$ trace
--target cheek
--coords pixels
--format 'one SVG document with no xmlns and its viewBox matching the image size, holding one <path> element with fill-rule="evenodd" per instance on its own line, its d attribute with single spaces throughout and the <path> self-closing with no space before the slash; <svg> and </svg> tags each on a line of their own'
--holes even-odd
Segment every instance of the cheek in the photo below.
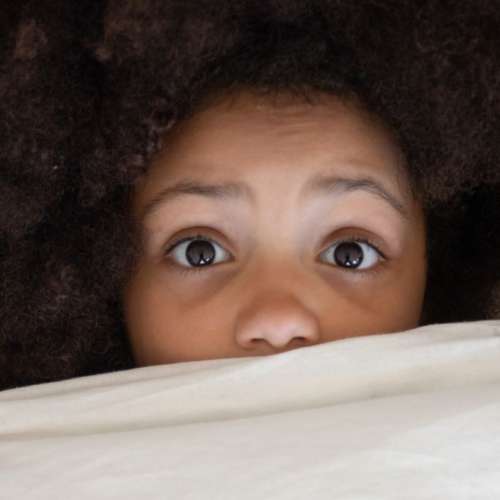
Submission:
<svg viewBox="0 0 500 500">
<path fill-rule="evenodd" d="M 417 327 L 419 322 L 422 306 L 422 295 L 417 288 L 412 288 L 414 284 L 409 284 L 405 287 L 398 287 L 386 293 L 379 310 L 380 318 L 388 331 L 401 331 Z"/>
<path fill-rule="evenodd" d="M 414 328 L 418 326 L 422 310 L 426 284 L 426 266 L 425 261 L 418 261 L 413 259 L 404 263 L 397 271 L 392 282 L 382 292 L 380 298 L 373 302 L 378 309 L 381 320 L 385 323 L 390 331 L 399 331 Z"/>
<path fill-rule="evenodd" d="M 392 264 L 390 271 L 379 277 L 374 279 L 372 283 L 361 281 L 354 286 L 338 283 L 337 290 L 342 290 L 341 294 L 343 307 L 332 320 L 338 321 L 337 330 L 354 335 L 367 335 L 371 333 L 396 332 L 414 328 L 418 326 L 422 309 L 426 283 L 426 265 L 424 260 L 418 261 L 407 257 L 396 264 Z"/>
<path fill-rule="evenodd" d="M 327 322 L 328 326 L 324 331 L 328 333 L 332 332 L 333 338 L 328 340 L 337 340 L 341 338 L 397 332 L 403 331 L 417 327 L 421 312 L 421 302 L 418 296 L 407 293 L 408 288 L 396 286 L 389 288 L 384 288 L 375 293 L 370 300 L 345 303 L 342 308 L 330 307 L 326 314 L 329 318 Z"/>
<path fill-rule="evenodd" d="M 173 328 L 175 323 L 179 326 L 169 307 L 171 303 L 165 295 L 165 289 L 157 285 L 151 275 L 144 270 L 140 270 L 130 281 L 123 296 L 124 316 L 128 335 L 136 363 L 140 366 L 152 364 L 152 360 L 165 341 L 170 337 L 175 338 Z"/>
<path fill-rule="evenodd" d="M 214 311 L 214 307 L 203 307 L 203 301 L 187 299 L 177 290 L 172 290 L 162 278 L 158 278 L 159 272 L 142 268 L 129 283 L 124 294 L 124 312 L 128 335 L 137 366 L 143 366 L 207 358 L 220 347 L 220 334 L 222 330 L 223 315 Z"/>
<path fill-rule="evenodd" d="M 378 315 L 385 328 L 389 331 L 400 331 L 418 327 L 422 311 L 427 281 L 427 265 L 425 232 L 423 224 L 419 223 L 414 225 L 409 233 L 405 249 L 401 258 L 393 262 L 391 272 L 386 280 L 380 283 L 380 292 L 376 294 L 367 301 L 371 303 L 371 309 L 375 318 Z"/>
</svg>

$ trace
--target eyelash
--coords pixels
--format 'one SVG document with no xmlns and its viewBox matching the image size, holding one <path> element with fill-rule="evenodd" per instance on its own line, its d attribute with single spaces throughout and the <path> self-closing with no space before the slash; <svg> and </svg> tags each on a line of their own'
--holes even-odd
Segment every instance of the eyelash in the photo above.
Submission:
<svg viewBox="0 0 500 500">
<path fill-rule="evenodd" d="M 382 259 L 382 263 L 388 260 L 386 256 L 370 238 L 362 237 L 352 234 L 331 243 L 330 247 L 340 243 L 346 243 L 351 242 L 364 243 L 372 247 Z M 198 233 L 194 233 L 192 234 L 173 241 L 167 248 L 164 253 L 166 257 L 173 251 L 176 246 L 188 241 L 196 241 L 198 240 L 205 241 L 219 245 L 216 241 L 209 237 Z M 211 266 L 188 267 L 172 264 L 174 270 L 183 276 L 196 274 L 207 272 Z M 379 264 L 368 269 L 360 270 L 337 266 L 331 266 L 334 267 L 339 267 L 339 270 L 351 273 L 370 275 L 377 275 L 380 271 Z"/>
</svg>

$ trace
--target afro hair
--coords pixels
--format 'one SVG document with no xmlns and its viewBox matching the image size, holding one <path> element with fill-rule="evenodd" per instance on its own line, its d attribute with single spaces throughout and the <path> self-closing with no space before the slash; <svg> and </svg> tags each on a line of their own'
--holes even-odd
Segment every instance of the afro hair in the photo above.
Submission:
<svg viewBox="0 0 500 500">
<path fill-rule="evenodd" d="M 0 11 L 0 285 L 0 390 L 131 368 L 135 366 L 122 316 L 121 291 L 141 251 L 130 213 L 129 198 L 136 179 L 146 173 L 152 156 L 162 147 L 162 136 L 177 122 L 195 112 L 207 96 L 246 86 L 267 93 L 290 91 L 306 97 L 320 90 L 342 97 L 355 96 L 392 129 L 406 157 L 412 185 L 422 194 L 428 233 L 429 271 L 422 324 L 500 318 L 500 139 L 500 9 L 494 0 L 357 0 L 108 0 L 20 0 L 3 2 Z"/>
</svg>

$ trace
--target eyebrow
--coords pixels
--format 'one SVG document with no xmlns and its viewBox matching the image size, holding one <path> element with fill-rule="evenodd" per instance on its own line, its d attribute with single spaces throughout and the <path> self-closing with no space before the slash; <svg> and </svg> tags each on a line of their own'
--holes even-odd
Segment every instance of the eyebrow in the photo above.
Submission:
<svg viewBox="0 0 500 500">
<path fill-rule="evenodd" d="M 218 200 L 222 200 L 255 202 L 255 194 L 249 185 L 243 182 L 233 182 L 210 184 L 194 179 L 183 179 L 175 184 L 165 188 L 157 194 L 145 206 L 140 217 L 141 223 L 161 206 L 175 199 L 190 195 L 195 195 Z M 405 219 L 409 220 L 409 215 L 402 202 L 394 195 L 389 192 L 376 180 L 368 177 L 358 178 L 348 178 L 322 174 L 318 174 L 309 179 L 303 190 L 306 199 L 315 196 L 334 196 L 358 190 L 369 192 L 387 203 Z"/>
</svg>

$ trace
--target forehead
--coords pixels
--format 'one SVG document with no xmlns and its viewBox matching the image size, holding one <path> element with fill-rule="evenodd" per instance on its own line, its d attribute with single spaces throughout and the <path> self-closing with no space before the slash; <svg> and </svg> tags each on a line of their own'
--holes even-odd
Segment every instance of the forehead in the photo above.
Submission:
<svg viewBox="0 0 500 500">
<path fill-rule="evenodd" d="M 309 103 L 303 98 L 288 94 L 280 94 L 272 96 L 258 95 L 250 91 L 238 91 L 207 102 L 191 117 L 179 123 L 165 136 L 162 149 L 153 162 L 147 175 L 149 188 L 154 190 L 166 178 L 173 180 L 192 175 L 208 181 L 257 179 L 260 175 L 264 183 L 275 180 L 270 177 L 275 173 L 276 179 L 286 171 L 287 178 L 301 178 L 315 169 L 324 171 L 332 167 L 339 175 L 352 175 L 354 170 L 361 176 L 375 173 L 378 178 L 384 177 L 399 190 L 406 191 L 408 185 L 403 156 L 393 136 L 380 120 L 369 113 L 357 101 L 341 99 L 331 94 L 317 93 Z"/>
</svg>

